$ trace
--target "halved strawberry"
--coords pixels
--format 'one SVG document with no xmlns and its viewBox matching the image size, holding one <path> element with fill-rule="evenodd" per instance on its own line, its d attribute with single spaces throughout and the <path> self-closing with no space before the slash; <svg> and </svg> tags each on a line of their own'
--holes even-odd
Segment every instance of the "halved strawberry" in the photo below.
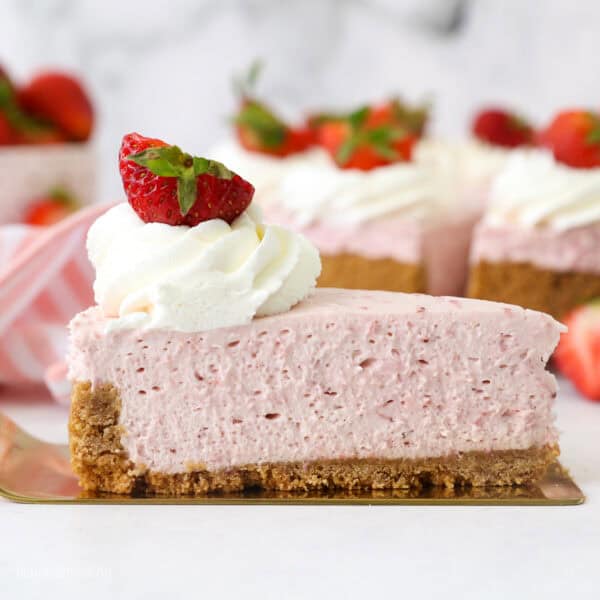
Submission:
<svg viewBox="0 0 600 600">
<path fill-rule="evenodd" d="M 569 329 L 567 333 L 562 336 L 554 356 L 556 364 L 565 376 L 569 378 L 580 392 L 592 400 L 600 401 L 600 298 L 572 311 L 564 320 Z"/>
<path fill-rule="evenodd" d="M 31 225 L 42 226 L 46 226 L 51 225 L 63 219 L 75 211 L 79 206 L 72 196 L 60 187 L 52 190 L 47 194 L 32 201 L 27 208 L 23 218 L 24 223 Z"/>
<path fill-rule="evenodd" d="M 219 218 L 230 223 L 242 213 L 251 202 L 254 191 L 253 186 L 219 162 L 189 155 L 176 146 L 167 145 L 164 141 L 145 137 L 135 133 L 124 135 L 119 155 L 119 167 L 124 187 L 129 203 L 144 222 L 157 222 L 173 225 L 183 225 L 194 226 L 203 221 Z"/>
<path fill-rule="evenodd" d="M 379 167 L 399 162 L 411 160 L 413 147 L 419 137 L 396 124 L 390 124 L 375 126 L 368 126 L 367 121 L 370 111 L 370 107 L 364 107 L 342 118 L 323 120 L 316 131 L 319 143 L 330 155 L 339 167 L 348 169 L 353 168 L 367 171 Z"/>
<path fill-rule="evenodd" d="M 586 110 L 567 110 L 559 113 L 552 121 L 539 135 L 539 143 L 552 151 L 557 161 L 576 168 L 594 168 L 600 166 L 600 113 Z"/>
<path fill-rule="evenodd" d="M 523 118 L 509 111 L 502 108 L 489 108 L 481 111 L 475 116 L 472 125 L 472 132 L 475 137 L 483 141 L 493 145 L 510 148 L 532 144 L 534 139 L 534 131 L 530 124 Z"/>
</svg>

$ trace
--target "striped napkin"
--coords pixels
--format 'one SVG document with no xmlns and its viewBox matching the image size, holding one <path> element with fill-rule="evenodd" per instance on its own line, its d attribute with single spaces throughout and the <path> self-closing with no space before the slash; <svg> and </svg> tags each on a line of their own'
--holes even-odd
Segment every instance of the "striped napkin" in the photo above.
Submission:
<svg viewBox="0 0 600 600">
<path fill-rule="evenodd" d="M 85 245 L 87 231 L 96 218 L 105 212 L 111 205 L 99 205 L 80 210 L 72 216 L 50 227 L 35 227 L 17 224 L 0 226 L 0 384 L 46 383 L 57 400 L 68 401 L 69 390 L 64 363 L 67 344 L 66 325 L 75 314 L 93 303 L 92 285 L 94 274 L 87 257 Z"/>
</svg>

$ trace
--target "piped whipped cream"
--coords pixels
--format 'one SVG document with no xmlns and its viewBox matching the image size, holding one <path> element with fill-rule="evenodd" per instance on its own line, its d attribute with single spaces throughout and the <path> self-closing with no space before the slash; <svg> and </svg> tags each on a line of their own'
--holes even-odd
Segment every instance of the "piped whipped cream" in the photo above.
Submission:
<svg viewBox="0 0 600 600">
<path fill-rule="evenodd" d="M 249 323 L 255 316 L 264 316 L 285 312 L 312 292 L 321 267 L 318 252 L 303 236 L 278 226 L 262 224 L 260 211 L 252 206 L 230 225 L 219 218 L 204 222 L 194 227 L 165 225 L 161 223 L 144 223 L 126 202 L 114 207 L 98 219 L 90 229 L 87 244 L 89 258 L 96 270 L 94 287 L 95 299 L 107 317 L 114 317 L 107 322 L 110 329 L 132 328 L 153 329 L 168 329 L 185 332 L 200 331 Z"/>
<path fill-rule="evenodd" d="M 294 218 L 298 226 L 305 226 L 315 222 L 321 222 L 336 226 L 350 227 L 389 216 L 401 216 L 418 220 L 432 219 L 452 207 L 454 200 L 453 187 L 440 171 L 434 167 L 413 162 L 399 163 L 378 168 L 368 172 L 352 169 L 341 169 L 329 162 L 324 164 L 300 164 L 288 170 L 281 180 L 280 187 L 279 206 Z"/>
<path fill-rule="evenodd" d="M 327 164 L 330 160 L 325 151 L 320 148 L 313 148 L 304 152 L 292 154 L 286 157 L 278 157 L 246 150 L 232 138 L 222 142 L 210 150 L 207 154 L 229 166 L 244 178 L 252 182 L 255 188 L 254 201 L 265 206 L 272 202 L 276 202 L 279 195 L 279 184 L 281 179 L 288 170 L 299 164 Z"/>
<path fill-rule="evenodd" d="M 482 186 L 488 184 L 493 177 L 498 174 L 504 166 L 510 155 L 510 150 L 481 142 L 475 139 L 464 141 L 457 141 L 434 138 L 427 138 L 420 141 L 415 150 L 415 160 L 422 163 L 432 165 L 446 173 L 453 174 L 461 186 Z"/>
<path fill-rule="evenodd" d="M 600 222 L 600 168 L 590 169 L 576 169 L 556 162 L 550 153 L 539 150 L 515 151 L 492 185 L 488 210 L 484 221 L 491 225 L 516 225 L 528 228 L 535 227 L 544 227 L 560 231 Z"/>
</svg>

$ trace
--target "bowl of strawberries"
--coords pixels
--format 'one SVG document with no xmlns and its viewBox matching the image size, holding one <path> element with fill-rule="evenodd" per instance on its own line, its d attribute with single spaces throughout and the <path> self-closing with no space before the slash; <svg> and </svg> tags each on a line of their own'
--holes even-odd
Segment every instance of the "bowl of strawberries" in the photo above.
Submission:
<svg viewBox="0 0 600 600">
<path fill-rule="evenodd" d="M 0 188 L 0 224 L 17 223 L 38 226 L 52 225 L 85 204 L 93 203 L 95 192 L 95 157 L 90 141 L 94 125 L 94 109 L 88 93 L 75 76 L 57 71 L 39 72 L 25 82 L 16 82 L 0 65 Z"/>
</svg>

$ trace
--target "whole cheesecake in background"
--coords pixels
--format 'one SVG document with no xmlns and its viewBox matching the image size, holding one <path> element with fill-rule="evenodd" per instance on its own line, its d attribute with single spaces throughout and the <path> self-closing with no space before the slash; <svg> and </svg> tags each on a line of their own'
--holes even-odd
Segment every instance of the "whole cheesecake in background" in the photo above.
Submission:
<svg viewBox="0 0 600 600">
<path fill-rule="evenodd" d="M 118 205 L 99 218 L 88 234 L 88 253 L 97 273 L 94 289 L 98 305 L 76 316 L 71 323 L 70 376 L 74 384 L 70 421 L 71 461 L 84 489 L 119 493 L 180 495 L 259 488 L 286 490 L 401 488 L 428 485 L 512 485 L 537 480 L 559 451 L 552 410 L 557 385 L 545 366 L 563 328 L 547 315 L 504 304 L 378 291 L 314 289 L 320 266 L 317 250 L 302 236 L 275 225 L 264 225 L 251 203 L 252 186 L 219 162 L 191 156 L 161 142 L 132 133 L 124 138 L 119 164 L 129 203 Z"/>
<path fill-rule="evenodd" d="M 23 223 L 34 225 L 50 225 L 85 204 L 92 203 L 95 195 L 96 158 L 89 141 L 93 129 L 94 113 L 87 93 L 77 79 L 69 75 L 54 71 L 38 73 L 25 84 L 16 84 L 0 67 L 0 177 L 3 183 L 0 189 L 0 224 Z"/>
<path fill-rule="evenodd" d="M 486 215 L 475 231 L 471 256 L 471 272 L 468 294 L 473 297 L 508 302 L 543 311 L 559 318 L 576 306 L 600 295 L 600 145 L 591 136 L 598 118 L 590 114 L 573 111 L 559 115 L 541 137 L 548 150 L 521 151 L 514 154 L 494 183 Z"/>
</svg>

